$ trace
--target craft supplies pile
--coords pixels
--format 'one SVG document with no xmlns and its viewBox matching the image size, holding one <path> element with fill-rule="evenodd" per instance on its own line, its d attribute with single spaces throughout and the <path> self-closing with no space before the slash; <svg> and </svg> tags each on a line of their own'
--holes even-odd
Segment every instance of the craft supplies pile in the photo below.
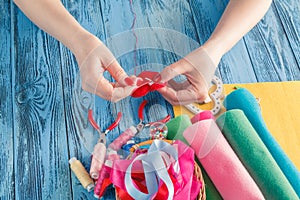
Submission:
<svg viewBox="0 0 300 200">
<path fill-rule="evenodd" d="M 123 114 L 119 113 L 114 123 L 102 132 L 93 118 L 93 112 L 89 111 L 88 116 L 90 123 L 99 133 L 99 139 L 93 150 L 90 169 L 88 173 L 77 158 L 70 159 L 71 168 L 85 189 L 94 193 L 95 198 L 102 198 L 108 186 L 113 185 L 115 189 L 116 199 L 194 199 L 250 199 L 295 200 L 300 198 L 300 173 L 281 148 L 267 128 L 261 113 L 261 109 L 257 100 L 248 90 L 241 88 L 234 91 L 224 98 L 223 105 L 226 110 L 223 114 L 219 113 L 221 106 L 221 89 L 219 79 L 215 79 L 216 90 L 210 95 L 215 104 L 212 110 L 205 110 L 195 109 L 191 104 L 186 107 L 197 114 L 190 119 L 188 115 L 183 115 L 170 119 L 169 115 L 157 122 L 145 122 L 143 116 L 144 107 L 148 105 L 146 100 L 141 103 L 137 114 L 140 120 L 139 124 L 130 127 L 122 133 L 109 145 L 106 141 L 106 135 L 119 124 Z M 140 76 L 144 81 L 140 88 L 133 92 L 133 97 L 141 97 L 152 91 L 164 87 L 164 83 L 156 83 L 151 79 L 157 74 L 153 72 L 143 72 Z M 148 139 L 140 143 L 136 144 L 134 139 L 143 129 L 147 129 L 149 135 Z M 120 150 L 127 153 L 125 159 L 120 156 Z"/>
</svg>

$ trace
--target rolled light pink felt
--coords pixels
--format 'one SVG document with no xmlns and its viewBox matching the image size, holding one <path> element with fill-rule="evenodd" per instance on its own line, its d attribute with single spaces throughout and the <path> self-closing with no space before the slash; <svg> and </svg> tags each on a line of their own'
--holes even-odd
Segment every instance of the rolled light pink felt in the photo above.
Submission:
<svg viewBox="0 0 300 200">
<path fill-rule="evenodd" d="M 214 120 L 210 119 L 196 122 L 196 123 L 189 127 L 184 131 L 183 135 L 195 152 L 195 153 L 205 170 L 224 199 L 235 200 L 245 200 L 264 199 L 263 195 L 258 187 L 228 143 L 217 126 Z"/>
</svg>

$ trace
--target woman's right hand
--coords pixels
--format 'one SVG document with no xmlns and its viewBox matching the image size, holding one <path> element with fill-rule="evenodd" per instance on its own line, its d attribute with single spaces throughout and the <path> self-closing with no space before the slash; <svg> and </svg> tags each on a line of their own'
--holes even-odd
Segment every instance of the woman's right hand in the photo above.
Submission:
<svg viewBox="0 0 300 200">
<path fill-rule="evenodd" d="M 107 47 L 96 37 L 84 29 L 66 9 L 60 0 L 13 0 L 25 14 L 38 26 L 61 42 L 71 50 L 75 56 L 79 65 L 82 83 L 82 88 L 87 91 L 95 94 L 105 99 L 115 102 L 130 95 L 135 88 L 136 78 L 134 77 L 128 77 Z M 107 70 L 117 82 L 113 83 L 104 78 L 103 73 Z"/>
<path fill-rule="evenodd" d="M 86 91 L 97 95 L 104 99 L 116 102 L 130 95 L 136 87 L 136 85 L 138 78 L 134 76 L 129 77 L 123 69 L 119 64 L 116 59 L 111 52 L 98 38 L 93 35 L 89 33 L 84 33 L 87 35 L 80 36 L 76 38 L 80 40 L 81 45 L 72 45 L 72 49 L 75 56 L 77 60 L 80 70 L 80 74 L 82 82 L 82 88 Z M 103 75 L 105 71 L 109 72 L 116 82 L 114 83 L 107 80 Z"/>
</svg>

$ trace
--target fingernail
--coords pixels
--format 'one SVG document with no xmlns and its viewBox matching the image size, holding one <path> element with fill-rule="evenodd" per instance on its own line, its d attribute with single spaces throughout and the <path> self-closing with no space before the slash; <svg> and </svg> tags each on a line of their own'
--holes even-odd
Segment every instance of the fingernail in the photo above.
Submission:
<svg viewBox="0 0 300 200">
<path fill-rule="evenodd" d="M 125 82 L 126 84 L 131 86 L 134 85 L 134 81 L 129 77 L 127 77 L 126 79 L 125 77 Z"/>
<path fill-rule="evenodd" d="M 140 86 L 143 82 L 143 80 L 142 79 L 138 79 L 137 82 L 137 86 Z"/>
<path fill-rule="evenodd" d="M 160 74 L 157 74 L 153 79 L 154 82 L 160 82 L 162 78 Z"/>
</svg>

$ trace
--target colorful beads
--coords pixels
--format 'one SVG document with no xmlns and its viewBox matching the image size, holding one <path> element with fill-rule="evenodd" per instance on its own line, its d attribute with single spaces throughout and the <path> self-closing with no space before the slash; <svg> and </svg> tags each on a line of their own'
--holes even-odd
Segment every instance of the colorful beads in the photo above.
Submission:
<svg viewBox="0 0 300 200">
<path fill-rule="evenodd" d="M 167 137 L 168 129 L 166 125 L 164 123 L 160 122 L 157 122 L 153 123 L 150 127 L 150 139 L 154 140 L 155 139 L 165 139 Z"/>
</svg>

